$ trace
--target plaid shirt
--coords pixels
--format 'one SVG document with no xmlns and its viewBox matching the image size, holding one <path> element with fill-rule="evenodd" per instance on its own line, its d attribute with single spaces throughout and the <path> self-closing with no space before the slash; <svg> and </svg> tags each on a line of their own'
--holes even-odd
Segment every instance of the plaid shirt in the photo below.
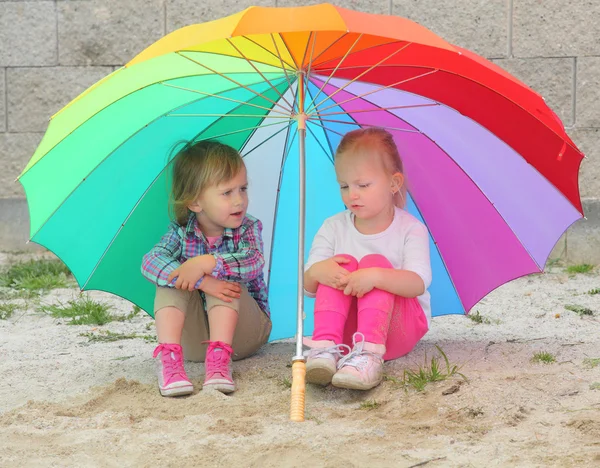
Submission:
<svg viewBox="0 0 600 468">
<path fill-rule="evenodd" d="M 213 255 L 216 261 L 216 266 L 212 273 L 213 277 L 222 280 L 243 283 L 263 311 L 269 316 L 267 287 L 264 278 L 263 268 L 265 263 L 263 253 L 262 222 L 247 214 L 240 227 L 235 229 L 225 228 L 222 237 L 211 247 L 199 227 L 194 213 L 191 213 L 185 229 L 177 223 L 171 223 L 167 232 L 153 249 L 144 256 L 142 266 L 142 274 L 149 280 L 161 287 L 174 287 L 176 278 L 169 283 L 167 279 L 170 273 L 187 260 L 196 256 L 207 254 Z M 202 277 L 195 286 L 197 290 L 202 281 Z"/>
</svg>

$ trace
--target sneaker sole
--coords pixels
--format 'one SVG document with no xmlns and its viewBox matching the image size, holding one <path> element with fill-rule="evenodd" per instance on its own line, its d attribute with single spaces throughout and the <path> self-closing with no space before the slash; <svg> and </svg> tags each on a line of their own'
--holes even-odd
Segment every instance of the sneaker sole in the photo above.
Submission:
<svg viewBox="0 0 600 468">
<path fill-rule="evenodd" d="M 213 389 L 225 394 L 228 394 L 233 392 L 236 390 L 235 385 L 219 383 L 215 383 L 217 384 L 207 384 L 203 385 L 204 390 L 205 389 Z"/>
<path fill-rule="evenodd" d="M 332 381 L 333 373 L 327 369 L 321 367 L 317 367 L 312 369 L 307 369 L 306 375 L 306 379 L 308 383 L 317 384 L 323 386 L 329 385 Z"/>
<path fill-rule="evenodd" d="M 159 388 L 160 394 L 165 397 L 182 396 L 189 395 L 193 393 L 193 386 L 189 385 L 185 385 L 187 386 L 182 386 L 173 388 L 169 388 L 165 389 Z"/>
<path fill-rule="evenodd" d="M 359 390 L 369 390 L 379 385 L 382 380 L 372 383 L 367 383 L 356 380 L 350 376 L 336 374 L 332 380 L 332 385 L 338 388 L 350 389 Z"/>
</svg>

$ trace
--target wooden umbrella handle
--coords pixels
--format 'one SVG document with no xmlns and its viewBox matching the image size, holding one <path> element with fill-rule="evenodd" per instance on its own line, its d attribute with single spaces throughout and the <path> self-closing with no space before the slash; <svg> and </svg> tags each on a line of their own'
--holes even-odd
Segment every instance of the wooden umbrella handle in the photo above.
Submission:
<svg viewBox="0 0 600 468">
<path fill-rule="evenodd" d="M 305 419 L 305 392 L 306 384 L 305 380 L 306 370 L 306 365 L 304 361 L 299 360 L 293 362 L 292 367 L 291 407 L 290 420 L 296 422 L 303 422 Z"/>
</svg>

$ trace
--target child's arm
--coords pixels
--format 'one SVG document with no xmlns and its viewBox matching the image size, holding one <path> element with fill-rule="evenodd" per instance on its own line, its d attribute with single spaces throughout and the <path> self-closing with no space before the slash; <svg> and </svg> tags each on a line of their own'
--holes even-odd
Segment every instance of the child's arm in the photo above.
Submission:
<svg viewBox="0 0 600 468">
<path fill-rule="evenodd" d="M 429 236 L 426 227 L 420 223 L 415 223 L 408 231 L 403 250 L 403 270 L 383 269 L 377 269 L 375 287 L 392 293 L 401 296 L 409 298 L 416 297 L 424 294 L 425 290 L 430 286 L 432 278 L 429 248 Z"/>
<path fill-rule="evenodd" d="M 216 253 L 212 254 L 214 261 L 214 266 L 211 270 L 205 272 L 220 280 L 247 283 L 255 279 L 262 273 L 265 262 L 263 254 L 262 223 L 258 220 L 256 220 L 249 225 L 246 225 L 243 229 L 237 251 L 230 253 Z"/>
<path fill-rule="evenodd" d="M 172 223 L 167 232 L 155 246 L 143 258 L 141 270 L 142 274 L 145 278 L 159 286 L 163 287 L 167 286 L 174 287 L 175 280 L 171 281 L 168 278 L 171 273 L 181 265 L 178 259 L 181 258 L 183 248 L 181 240 L 180 228 L 176 224 Z"/>
<path fill-rule="evenodd" d="M 415 224 L 408 231 L 403 248 L 403 269 L 377 268 L 367 268 L 358 270 L 348 275 L 344 282 L 345 286 L 344 293 L 360 298 L 375 288 L 383 290 L 399 296 L 410 298 L 422 295 L 431 283 L 431 269 L 429 257 L 429 239 L 427 229 L 421 223 Z"/>
<path fill-rule="evenodd" d="M 321 226 L 314 238 L 305 267 L 304 278 L 304 290 L 306 295 L 310 297 L 315 297 L 318 285 L 323 284 L 336 288 L 341 287 L 340 279 L 348 275 L 348 271 L 339 265 L 350 262 L 345 257 L 335 257 L 334 239 L 335 235 L 330 226 L 326 223 Z"/>
</svg>

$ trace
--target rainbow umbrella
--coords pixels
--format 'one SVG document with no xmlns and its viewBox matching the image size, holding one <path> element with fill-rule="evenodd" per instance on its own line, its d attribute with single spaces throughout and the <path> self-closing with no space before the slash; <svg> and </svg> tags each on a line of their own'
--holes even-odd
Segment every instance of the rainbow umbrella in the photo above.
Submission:
<svg viewBox="0 0 600 468">
<path fill-rule="evenodd" d="M 359 127 L 380 126 L 392 132 L 403 159 L 410 190 L 409 211 L 426 223 L 430 231 L 433 270 L 432 315 L 467 313 L 477 302 L 497 286 L 523 275 L 541 271 L 555 243 L 570 224 L 583 216 L 578 187 L 578 169 L 583 156 L 541 96 L 497 66 L 467 50 L 451 45 L 421 26 L 403 18 L 373 15 L 324 4 L 297 8 L 251 8 L 222 19 L 179 29 L 147 48 L 125 66 L 88 89 L 51 119 L 46 135 L 19 178 L 27 194 L 31 223 L 31 240 L 55 252 L 72 271 L 81 288 L 110 291 L 151 312 L 155 288 L 140 275 L 141 258 L 165 232 L 169 221 L 167 207 L 169 183 L 166 169 L 174 144 L 183 140 L 216 138 L 238 149 L 246 160 L 251 186 L 250 213 L 263 220 L 274 339 L 297 335 L 296 362 L 302 362 L 303 309 L 302 272 L 305 255 L 304 235 L 311 239 L 325 218 L 343 209 L 331 161 L 342 134 Z M 297 316 L 289 312 L 296 301 Z M 306 332 L 313 327 L 309 317 Z"/>
</svg>

